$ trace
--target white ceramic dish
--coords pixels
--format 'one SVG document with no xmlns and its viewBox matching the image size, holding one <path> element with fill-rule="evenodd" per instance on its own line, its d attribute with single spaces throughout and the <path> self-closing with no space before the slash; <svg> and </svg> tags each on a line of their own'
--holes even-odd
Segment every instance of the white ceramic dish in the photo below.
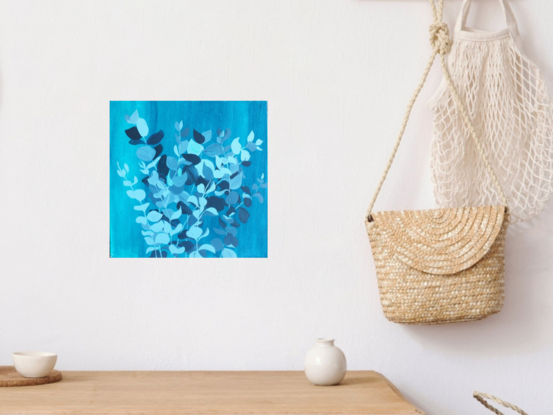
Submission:
<svg viewBox="0 0 553 415">
<path fill-rule="evenodd" d="M 12 356 L 15 368 L 22 376 L 30 378 L 46 377 L 54 368 L 57 360 L 57 355 L 52 353 L 44 352 L 34 352 L 15 352 Z"/>
</svg>

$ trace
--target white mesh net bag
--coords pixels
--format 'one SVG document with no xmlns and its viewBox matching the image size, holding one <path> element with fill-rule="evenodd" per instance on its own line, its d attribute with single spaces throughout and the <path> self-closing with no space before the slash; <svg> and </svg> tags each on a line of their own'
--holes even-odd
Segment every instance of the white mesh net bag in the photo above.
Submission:
<svg viewBox="0 0 553 415">
<path fill-rule="evenodd" d="M 464 28 L 472 0 L 464 0 L 455 28 L 452 48 L 448 60 L 451 75 L 459 93 L 466 105 L 478 136 L 506 194 L 513 222 L 525 220 L 540 212 L 553 188 L 553 109 L 542 75 L 536 65 L 522 54 L 515 16 L 506 0 L 500 0 L 507 22 L 507 29 L 497 32 L 486 32 Z M 432 145 L 432 175 L 436 201 L 439 207 L 491 205 L 498 200 L 497 192 L 458 111 L 445 82 L 443 82 L 429 104 L 434 114 L 434 137 Z"/>
</svg>

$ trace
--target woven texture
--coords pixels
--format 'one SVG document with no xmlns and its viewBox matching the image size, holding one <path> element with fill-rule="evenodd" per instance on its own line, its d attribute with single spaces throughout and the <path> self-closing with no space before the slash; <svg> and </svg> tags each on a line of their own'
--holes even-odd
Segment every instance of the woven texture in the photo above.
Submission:
<svg viewBox="0 0 553 415">
<path fill-rule="evenodd" d="M 448 60 L 451 76 L 459 94 L 464 102 L 477 134 L 505 193 L 513 222 L 525 220 L 534 216 L 541 211 L 553 188 L 553 108 L 543 79 L 538 68 L 522 54 L 516 21 L 508 3 L 500 1 L 505 13 L 508 29 L 495 33 L 480 32 L 464 30 L 464 26 L 470 7 L 470 0 L 465 0 L 455 30 L 453 43 Z M 469 131 L 444 80 L 430 106 L 434 114 L 433 126 L 434 132 L 431 163 L 435 198 L 438 207 L 454 207 L 462 205 L 478 206 L 498 203 L 497 193 L 492 180 L 478 153 Z"/>
<path fill-rule="evenodd" d="M 504 206 L 487 206 L 474 208 L 440 209 L 423 211 L 377 212 L 372 215 L 372 219 L 365 222 L 374 258 L 382 307 L 385 315 L 390 321 L 405 324 L 435 324 L 479 320 L 501 311 L 504 299 L 504 253 L 505 237 L 508 221 Z"/>
</svg>

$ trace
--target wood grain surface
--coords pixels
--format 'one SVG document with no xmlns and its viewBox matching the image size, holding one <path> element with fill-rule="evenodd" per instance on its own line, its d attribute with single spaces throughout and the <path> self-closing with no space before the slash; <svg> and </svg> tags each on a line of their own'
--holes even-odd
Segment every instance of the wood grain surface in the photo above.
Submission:
<svg viewBox="0 0 553 415">
<path fill-rule="evenodd" d="M 370 371 L 349 372 L 341 385 L 326 387 L 315 386 L 308 382 L 303 372 L 64 372 L 63 382 L 30 388 L 6 388 L 0 391 L 0 414 L 87 415 L 97 414 L 136 415 L 181 415 L 204 414 L 214 415 L 239 414 L 276 415 L 280 414 L 295 415 L 307 414 L 330 415 L 338 414 L 375 415 L 419 415 L 423 413 L 405 400 L 393 385 L 380 374 Z"/>
<path fill-rule="evenodd" d="M 24 377 L 17 372 L 13 366 L 0 366 L 0 387 L 32 386 L 48 384 L 60 381 L 62 379 L 62 375 L 58 370 L 53 370 L 48 376 L 40 378 L 28 378 Z M 1 406 L 1 400 L 0 403 Z"/>
</svg>

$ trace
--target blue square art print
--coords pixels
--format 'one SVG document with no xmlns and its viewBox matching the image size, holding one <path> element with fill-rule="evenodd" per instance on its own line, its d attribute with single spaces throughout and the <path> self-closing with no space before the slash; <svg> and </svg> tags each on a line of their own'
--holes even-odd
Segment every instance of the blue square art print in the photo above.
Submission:
<svg viewBox="0 0 553 415">
<path fill-rule="evenodd" d="M 267 204 L 268 172 L 267 102 L 260 101 L 111 101 L 110 106 L 110 255 L 114 258 L 266 258 L 268 254 L 267 238 L 268 214 Z"/>
</svg>

